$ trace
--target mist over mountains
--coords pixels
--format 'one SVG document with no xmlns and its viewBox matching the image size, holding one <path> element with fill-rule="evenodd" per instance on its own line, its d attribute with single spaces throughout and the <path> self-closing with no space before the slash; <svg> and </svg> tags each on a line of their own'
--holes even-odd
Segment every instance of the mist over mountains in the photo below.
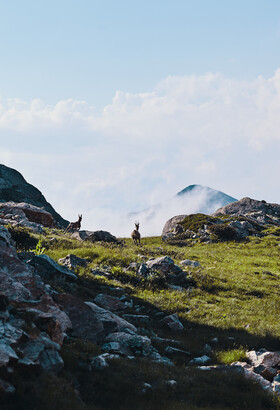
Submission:
<svg viewBox="0 0 280 410">
<path fill-rule="evenodd" d="M 140 229 L 142 236 L 155 236 L 160 235 L 165 222 L 170 218 L 177 215 L 184 214 L 201 213 L 210 214 L 214 212 L 219 208 L 238 200 L 222 192 L 205 186 L 197 185 L 190 185 L 179 192 L 173 197 L 165 201 L 143 210 L 142 211 L 130 213 L 128 217 L 132 224 L 136 220 L 140 220 Z"/>
<path fill-rule="evenodd" d="M 128 237 L 134 228 L 134 223 L 137 219 L 140 223 L 140 230 L 141 236 L 156 236 L 161 235 L 162 230 L 167 220 L 177 215 L 183 214 L 200 213 L 210 214 L 215 212 L 218 208 L 238 200 L 222 192 L 200 185 L 190 185 L 178 193 L 173 197 L 148 208 L 137 212 L 132 212 L 127 215 L 121 215 L 113 209 L 107 210 L 105 215 L 102 208 L 94 210 L 94 215 L 90 212 L 83 211 L 84 216 L 83 223 L 83 229 L 94 230 L 106 230 L 119 237 Z M 56 221 L 62 226 L 66 226 L 69 222 L 57 213 L 50 203 L 48 203 L 42 193 L 35 187 L 27 182 L 19 172 L 0 163 L 0 202 L 14 201 L 15 202 L 25 202 L 40 207 L 51 213 Z"/>
</svg>

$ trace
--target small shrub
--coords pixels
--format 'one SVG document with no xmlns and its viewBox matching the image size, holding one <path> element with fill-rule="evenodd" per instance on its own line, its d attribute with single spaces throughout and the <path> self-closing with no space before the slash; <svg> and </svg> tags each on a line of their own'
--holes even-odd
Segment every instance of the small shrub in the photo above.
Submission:
<svg viewBox="0 0 280 410">
<path fill-rule="evenodd" d="M 215 357 L 218 363 L 223 364 L 229 365 L 230 364 L 237 361 L 241 361 L 242 362 L 247 361 L 246 353 L 246 349 L 242 348 L 238 348 L 240 349 L 234 349 L 216 352 Z"/>
<path fill-rule="evenodd" d="M 225 224 L 220 224 L 212 225 L 209 227 L 209 231 L 218 238 L 218 240 L 222 241 L 226 241 L 235 240 L 238 238 L 238 234 L 236 229 L 234 227 L 228 226 L 230 225 L 223 223 Z"/>
<path fill-rule="evenodd" d="M 193 214 L 186 216 L 186 218 L 180 223 L 184 228 L 186 230 L 190 230 L 196 232 L 204 227 L 204 225 L 208 225 L 211 224 L 216 223 L 219 218 L 212 217 L 204 214 L 198 213 L 197 214 Z"/>
</svg>

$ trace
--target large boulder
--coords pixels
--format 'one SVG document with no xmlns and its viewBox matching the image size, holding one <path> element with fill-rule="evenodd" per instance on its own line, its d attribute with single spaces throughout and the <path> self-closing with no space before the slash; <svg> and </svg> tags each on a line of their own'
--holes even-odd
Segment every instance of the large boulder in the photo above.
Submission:
<svg viewBox="0 0 280 410">
<path fill-rule="evenodd" d="M 179 266 L 174 263 L 173 259 L 168 256 L 162 256 L 164 257 L 153 258 L 149 259 L 146 263 L 147 267 L 151 270 L 158 271 L 164 274 L 168 274 L 173 273 L 177 274 L 182 272 L 182 270 Z"/>
<path fill-rule="evenodd" d="M 51 258 L 47 255 L 43 254 L 41 255 L 35 255 L 29 263 L 34 267 L 35 267 L 37 271 L 42 277 L 47 279 L 50 278 L 57 276 L 61 278 L 67 279 L 70 280 L 77 280 L 77 276 L 70 270 L 66 267 L 62 266 L 57 263 Z"/>
<path fill-rule="evenodd" d="M 47 201 L 40 191 L 35 187 L 27 182 L 19 172 L 15 170 L 4 165 L 0 164 L 0 202 L 9 202 L 22 203 L 22 202 L 33 205 L 36 207 L 42 208 L 46 211 L 51 214 L 57 224 L 58 224 L 62 227 L 66 227 L 69 222 L 61 217 Z"/>
<path fill-rule="evenodd" d="M 86 240 L 94 243 L 95 242 L 102 242 L 117 243 L 119 242 L 117 238 L 109 232 L 107 231 L 101 231 L 103 230 L 95 231 L 82 230 L 78 231 L 77 231 L 72 234 L 72 237 L 79 240 Z"/>
<path fill-rule="evenodd" d="M 50 212 L 48 212 L 42 208 L 23 202 L 19 203 L 11 202 L 6 202 L 4 203 L 0 203 L 0 210 L 1 218 L 7 222 L 5 223 L 19 224 L 28 227 L 32 227 L 32 225 L 29 225 L 28 222 L 32 222 L 46 227 L 55 227 L 56 223 L 53 217 Z"/>
<path fill-rule="evenodd" d="M 59 306 L 69 317 L 72 323 L 72 335 L 80 338 L 84 340 L 89 340 L 95 343 L 101 343 L 109 333 L 126 329 L 136 332 L 135 326 L 113 313 L 98 306 L 91 302 L 84 302 L 72 295 L 68 294 L 58 294 L 53 297 Z"/>
</svg>

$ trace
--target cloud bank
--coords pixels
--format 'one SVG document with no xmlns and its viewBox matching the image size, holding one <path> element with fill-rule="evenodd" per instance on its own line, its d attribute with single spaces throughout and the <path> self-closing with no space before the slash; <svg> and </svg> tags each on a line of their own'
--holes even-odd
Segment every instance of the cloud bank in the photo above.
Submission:
<svg viewBox="0 0 280 410">
<path fill-rule="evenodd" d="M 107 229 L 116 234 L 128 234 L 133 226 L 125 227 L 126 221 L 122 222 L 122 233 L 118 221 L 129 212 L 140 210 L 169 198 L 188 185 L 195 183 L 212 187 L 238 198 L 249 196 L 274 202 L 280 202 L 279 192 L 280 118 L 280 67 L 271 78 L 258 77 L 250 81 L 238 81 L 218 73 L 208 73 L 204 75 L 170 76 L 162 80 L 151 91 L 135 94 L 117 91 L 111 103 L 98 112 L 87 101 L 63 100 L 51 105 L 39 99 L 27 102 L 19 99 L 0 100 L 0 162 L 22 172 L 27 181 L 38 187 L 53 205 L 65 218 L 74 219 L 79 212 L 84 214 L 84 228 L 93 229 Z M 161 220 L 156 223 L 160 232 L 165 221 Z"/>
</svg>

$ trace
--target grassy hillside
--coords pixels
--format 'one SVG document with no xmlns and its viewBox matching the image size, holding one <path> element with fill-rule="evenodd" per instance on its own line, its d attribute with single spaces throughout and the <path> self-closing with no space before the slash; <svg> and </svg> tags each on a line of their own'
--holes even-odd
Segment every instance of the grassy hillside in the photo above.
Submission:
<svg viewBox="0 0 280 410">
<path fill-rule="evenodd" d="M 56 260 L 71 253 L 91 261 L 86 268 L 80 268 L 76 271 L 81 279 L 78 284 L 71 284 L 55 279 L 50 283 L 57 291 L 72 293 L 90 302 L 100 292 L 115 295 L 115 289 L 121 286 L 139 307 L 142 314 L 149 314 L 152 322 L 143 325 L 143 334 L 155 334 L 161 337 L 175 336 L 156 327 L 158 311 L 177 313 L 185 328 L 181 335 L 175 337 L 182 342 L 181 348 L 191 353 L 192 357 L 201 356 L 206 343 L 211 345 L 211 364 L 227 364 L 237 360 L 244 360 L 246 350 L 263 348 L 279 351 L 280 325 L 278 318 L 280 301 L 280 235 L 275 228 L 263 238 L 252 237 L 246 242 L 228 242 L 205 244 L 186 240 L 184 245 L 176 246 L 162 242 L 160 237 L 143 238 L 141 246 L 134 246 L 131 239 L 122 239 L 120 245 L 77 241 L 59 231 L 48 231 L 47 235 L 40 238 L 47 254 Z M 280 408 L 277 401 L 262 391 L 260 387 L 244 379 L 240 375 L 200 371 L 179 361 L 173 368 L 138 359 L 132 360 L 125 359 L 112 361 L 110 367 L 89 373 L 79 365 L 81 358 L 85 362 L 100 351 L 99 346 L 71 339 L 64 345 L 62 353 L 66 366 L 60 375 L 26 381 L 17 394 L 18 407 L 4 408 L 73 409 L 256 409 Z M 128 265 L 133 262 L 143 262 L 149 258 L 169 255 L 177 264 L 184 259 L 198 261 L 201 267 L 188 269 L 191 288 L 181 291 L 168 289 L 162 278 L 143 279 Z M 93 274 L 92 269 L 110 270 L 111 277 Z M 176 388 L 167 385 L 166 380 L 177 380 Z M 148 383 L 153 387 L 143 393 L 143 383 Z M 79 387 L 80 397 L 75 393 L 75 385 Z M 160 344 L 157 349 L 162 353 Z"/>
</svg>

